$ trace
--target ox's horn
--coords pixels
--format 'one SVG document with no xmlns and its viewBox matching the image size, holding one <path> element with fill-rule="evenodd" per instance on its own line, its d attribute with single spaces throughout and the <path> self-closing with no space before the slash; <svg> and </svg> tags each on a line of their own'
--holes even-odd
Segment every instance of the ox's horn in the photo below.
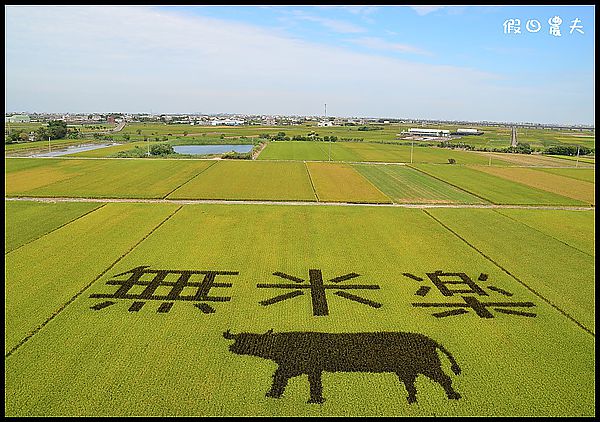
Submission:
<svg viewBox="0 0 600 422">
<path fill-rule="evenodd" d="M 235 339 L 235 335 L 230 333 L 230 331 L 229 329 L 223 333 L 223 337 L 226 339 L 231 340 Z"/>
</svg>

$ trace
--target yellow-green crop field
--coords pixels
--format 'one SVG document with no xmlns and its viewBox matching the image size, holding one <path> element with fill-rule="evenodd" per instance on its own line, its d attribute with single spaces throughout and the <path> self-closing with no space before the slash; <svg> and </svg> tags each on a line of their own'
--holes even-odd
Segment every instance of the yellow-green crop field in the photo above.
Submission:
<svg viewBox="0 0 600 422">
<path fill-rule="evenodd" d="M 384 206 L 355 206 L 133 203 L 95 203 L 96 207 L 75 210 L 66 203 L 48 204 L 53 210 L 28 201 L 5 200 L 7 232 L 23 219 L 40 220 L 64 207 L 66 218 L 50 218 L 44 229 L 13 232 L 11 244 L 20 246 L 5 252 L 5 415 L 10 416 L 565 416 L 595 416 L 594 248 L 589 238 L 594 222 L 594 211 L 518 209 L 412 209 Z"/>
<path fill-rule="evenodd" d="M 171 193 L 167 198 L 172 199 L 193 199 L 200 198 L 204 199 L 251 200 L 281 200 L 316 201 L 304 163 L 262 162 L 239 160 L 241 161 L 224 161 L 212 162 L 211 167 L 197 177 L 193 178 Z"/>
<path fill-rule="evenodd" d="M 95 197 L 108 198 L 122 197 L 135 198 L 162 198 L 186 182 L 211 166 L 215 162 L 192 160 L 180 163 L 174 160 L 152 160 L 134 159 L 130 160 L 50 159 L 14 159 L 5 159 L 6 166 L 5 181 L 5 194 L 11 196 Z"/>
<path fill-rule="evenodd" d="M 538 169 L 524 168 L 505 168 L 486 166 L 478 166 L 474 169 L 512 181 L 518 182 L 526 185 L 546 191 L 560 194 L 560 195 L 582 201 L 588 204 L 595 204 L 595 184 L 592 182 L 584 181 L 547 172 L 542 176 Z"/>
<path fill-rule="evenodd" d="M 359 416 L 423 417 L 432 416 L 595 416 L 595 169 L 557 158 L 561 166 L 488 161 L 488 156 L 456 150 L 457 166 L 435 148 L 418 152 L 420 159 L 405 165 L 411 147 L 378 144 L 293 142 L 271 149 L 271 158 L 254 160 L 55 158 L 5 158 L 5 412 L 6 416 L 217 416 Z"/>
<path fill-rule="evenodd" d="M 288 142 L 270 142 L 259 156 L 258 160 L 296 160 L 366 162 L 411 163 L 411 150 L 413 163 L 448 163 L 448 159 L 454 159 L 457 164 L 488 164 L 489 158 L 484 154 L 466 151 L 438 148 L 401 145 L 352 142 L 331 142 L 292 141 Z M 499 157 L 495 158 L 495 165 L 509 165 L 500 157 L 509 154 L 495 154 Z"/>
<path fill-rule="evenodd" d="M 552 175 L 550 173 L 527 169 L 531 177 L 538 181 L 535 185 L 532 180 L 515 181 L 507 177 L 499 177 L 491 172 L 501 172 L 495 167 L 473 166 L 458 167 L 430 164 L 417 164 L 412 167 L 429 175 L 487 200 L 495 204 L 546 205 L 589 205 L 593 204 L 593 198 L 586 193 L 585 197 L 588 201 L 580 199 L 564 196 L 560 192 L 566 193 L 559 187 L 550 186 L 544 182 Z M 585 194 L 590 183 L 583 181 L 574 181 L 566 179 L 570 185 L 581 187 Z M 520 170 L 518 169 L 508 168 L 509 172 Z M 512 173 L 500 173 L 504 175 Z"/>
<path fill-rule="evenodd" d="M 341 202 L 376 203 L 389 203 L 392 201 L 351 166 L 342 164 L 310 162 L 305 164 L 307 165 L 313 185 L 314 185 L 317 197 L 322 201 Z"/>
<path fill-rule="evenodd" d="M 436 164 L 395 165 L 281 161 L 217 160 L 105 159 L 43 158 L 35 159 L 9 158 L 5 160 L 5 195 L 11 197 L 57 197 L 162 199 L 177 200 L 245 200 L 368 203 L 419 203 L 589 206 L 595 204 L 593 176 L 593 169 L 573 168 L 552 169 Z"/>
</svg>

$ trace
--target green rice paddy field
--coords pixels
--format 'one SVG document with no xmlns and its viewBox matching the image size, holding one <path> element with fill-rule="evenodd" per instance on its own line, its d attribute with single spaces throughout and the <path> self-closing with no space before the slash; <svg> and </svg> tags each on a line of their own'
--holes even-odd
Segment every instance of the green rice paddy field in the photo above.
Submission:
<svg viewBox="0 0 600 422">
<path fill-rule="evenodd" d="M 483 166 L 460 166 L 445 164 L 416 164 L 411 166 L 376 164 L 355 164 L 306 162 L 206 160 L 86 159 L 46 158 L 34 159 L 5 158 L 5 195 L 20 197 L 51 197 L 169 199 L 300 201 L 364 203 L 458 203 L 469 204 L 486 203 L 510 205 L 550 205 L 589 206 L 595 204 L 593 176 L 594 169 L 575 168 L 553 169 Z"/>
<path fill-rule="evenodd" d="M 41 158 L 5 158 L 5 415 L 16 416 L 595 416 L 595 227 L 594 168 L 566 168 L 489 166 L 486 156 L 461 164 L 377 164 L 377 149 L 336 150 L 337 157 L 357 155 L 362 163 L 279 161 Z M 228 203 L 195 203 L 191 200 L 232 201 Z M 314 147 L 290 154 L 313 154 Z"/>
<path fill-rule="evenodd" d="M 5 414 L 11 416 L 275 416 L 475 416 L 594 416 L 595 410 L 594 248 L 585 238 L 593 226 L 594 211 L 514 210 L 264 205 L 110 203 L 76 209 L 65 203 L 39 205 L 28 201 L 5 201 L 7 231 L 24 218 L 47 221 L 43 229 L 22 230 L 11 234 L 13 248 L 5 253 Z M 285 388 L 271 390 L 277 363 L 291 371 Z M 409 379 L 415 370 L 416 402 L 410 403 L 403 379 Z M 445 348 L 460 369 L 454 372 L 449 357 L 417 340 Z M 383 343 L 366 343 L 361 333 L 377 333 Z M 432 356 L 437 353 L 441 368 L 426 359 L 418 365 L 416 356 Z M 446 394 L 440 372 L 451 378 L 451 395 Z M 319 385 L 313 370 L 328 361 Z M 276 339 L 286 334 L 295 347 L 283 347 Z M 326 341 L 311 340 L 315 333 L 322 333 Z M 384 342 L 396 334 L 394 345 Z"/>
<path fill-rule="evenodd" d="M 328 161 L 331 157 L 331 161 L 370 162 L 390 162 L 411 163 L 411 146 L 399 145 L 352 142 L 341 143 L 337 142 L 330 143 L 326 142 L 293 141 L 291 142 L 271 142 L 259 156 L 259 160 L 303 160 Z M 485 155 L 466 151 L 416 146 L 413 149 L 413 163 L 448 163 L 449 158 L 455 159 L 457 164 L 488 164 L 488 159 Z M 507 164 L 502 160 L 498 159 L 498 164 Z"/>
</svg>

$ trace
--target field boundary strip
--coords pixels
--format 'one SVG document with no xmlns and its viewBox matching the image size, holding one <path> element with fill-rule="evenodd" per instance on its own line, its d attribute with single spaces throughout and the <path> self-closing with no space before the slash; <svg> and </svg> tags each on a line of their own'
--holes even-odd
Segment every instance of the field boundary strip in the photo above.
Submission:
<svg viewBox="0 0 600 422">
<path fill-rule="evenodd" d="M 572 205 L 530 205 L 516 204 L 512 205 L 508 204 L 462 204 L 458 203 L 440 204 L 408 203 L 365 203 L 351 202 L 295 201 L 261 200 L 228 200 L 206 199 L 165 199 L 123 198 L 94 198 L 72 197 L 31 197 L 20 196 L 16 197 L 5 197 L 5 201 L 57 202 L 90 202 L 113 203 L 168 203 L 185 205 L 202 204 L 245 205 L 287 205 L 310 206 L 356 206 L 379 207 L 424 208 L 468 208 L 491 209 L 529 209 L 552 210 L 594 211 L 595 207 L 591 206 L 587 207 Z"/>
<path fill-rule="evenodd" d="M 18 250 L 23 247 L 48 235 L 63 227 L 80 219 L 81 218 L 86 216 L 93 212 L 98 210 L 104 207 L 104 206 L 108 204 L 103 201 L 102 205 L 99 206 L 89 211 L 88 211 L 81 215 L 76 217 L 73 219 L 64 223 L 53 229 L 48 232 L 42 234 L 36 238 L 32 239 L 25 243 L 10 251 L 5 252 L 5 256 L 13 252 Z"/>
<path fill-rule="evenodd" d="M 321 202 L 317 194 L 311 174 L 307 164 L 306 161 L 303 161 L 305 169 L 306 169 L 309 179 L 313 192 L 316 198 L 317 202 Z"/>
<path fill-rule="evenodd" d="M 254 161 L 270 161 L 293 162 L 315 162 L 332 163 L 355 164 L 390 165 L 408 166 L 412 168 L 412 164 L 447 165 L 446 163 L 426 162 L 412 163 L 400 161 L 396 162 L 374 161 L 320 160 L 286 159 L 263 159 Z M 5 156 L 4 159 L 53 159 L 76 160 L 148 160 L 147 158 L 127 157 L 82 157 L 68 156 L 46 157 Z M 574 165 L 554 166 L 534 165 L 501 165 L 503 166 L 492 165 L 492 167 L 514 167 L 533 168 L 537 169 L 544 168 L 556 169 L 563 168 L 574 168 L 595 169 L 595 164 L 587 163 L 591 166 L 583 167 L 577 167 Z M 212 158 L 152 158 L 152 160 L 175 161 L 222 161 Z M 453 165 L 459 167 L 466 166 L 471 166 L 474 164 L 462 164 L 458 163 Z M 574 160 L 562 159 L 565 161 L 572 161 Z"/>
<path fill-rule="evenodd" d="M 535 231 L 551 238 L 565 245 L 578 251 L 591 257 L 591 258 L 595 258 L 595 256 L 576 247 L 551 235 L 540 230 L 524 222 L 502 213 L 495 208 L 493 211 L 509 219 L 525 226 Z"/>
<path fill-rule="evenodd" d="M 399 178 L 393 174 L 387 173 L 386 174 L 386 175 L 396 181 L 400 184 L 405 184 L 405 181 L 400 178 Z M 401 204 L 404 202 L 396 202 L 390 195 L 386 195 L 392 200 L 392 203 L 397 204 Z M 464 204 L 461 202 L 455 202 L 453 201 L 448 204 Z M 414 168 L 409 166 L 405 166 L 411 170 L 418 171 Z M 490 201 L 484 200 L 485 202 L 489 202 Z M 463 191 L 470 194 L 470 192 Z M 409 204 L 410 206 L 410 203 L 403 203 L 405 204 Z M 449 183 L 445 182 L 443 182 L 447 184 Z"/>
<path fill-rule="evenodd" d="M 354 166 L 350 165 L 351 168 L 363 178 L 366 182 L 372 186 L 378 191 L 385 197 L 389 199 L 392 204 L 396 204 L 396 203 L 392 197 L 384 192 L 377 186 L 367 177 L 364 175 L 357 169 Z"/>
<path fill-rule="evenodd" d="M 90 282 L 80 290 L 70 299 L 59 308 L 45 321 L 32 331 L 7 353 L 5 355 L 5 359 L 6 359 L 16 352 L 18 349 L 35 335 L 69 305 L 82 294 L 120 261 L 135 249 L 140 244 L 151 235 L 160 227 L 180 210 L 184 206 L 181 205 L 151 230 L 130 248 Z"/>
<path fill-rule="evenodd" d="M 172 190 L 162 197 L 164 199 L 177 190 L 194 179 L 205 171 L 210 168 L 216 164 L 216 160 L 215 162 L 211 164 L 205 168 L 201 170 L 196 174 L 189 179 L 178 186 Z"/>
<path fill-rule="evenodd" d="M 408 167 L 416 170 L 426 175 L 456 188 L 462 191 L 472 195 L 483 200 L 484 201 L 492 204 L 499 205 L 487 198 L 481 196 L 464 188 L 449 182 L 445 180 L 431 174 L 423 170 L 413 166 L 414 165 L 408 165 Z"/>
<path fill-rule="evenodd" d="M 576 324 L 586 332 L 595 338 L 595 333 L 570 315 L 528 285 L 480 250 L 459 234 L 446 225 L 440 220 L 425 210 L 422 211 L 430 217 L 444 228 L 457 237 L 470 247 L 492 263 L 538 297 Z"/>
</svg>

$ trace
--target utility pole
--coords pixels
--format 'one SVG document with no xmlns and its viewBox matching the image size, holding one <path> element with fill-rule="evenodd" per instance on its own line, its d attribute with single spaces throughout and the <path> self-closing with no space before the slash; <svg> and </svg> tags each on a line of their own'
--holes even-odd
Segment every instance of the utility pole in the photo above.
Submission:
<svg viewBox="0 0 600 422">
<path fill-rule="evenodd" d="M 331 137 L 329 141 L 328 156 L 328 161 L 331 161 Z M 325 102 L 325 122 L 328 122 L 327 121 L 326 104 Z M 328 123 L 324 123 L 326 124 Z"/>
<path fill-rule="evenodd" d="M 51 153 L 50 135 L 48 138 L 49 153 L 50 151 Z"/>
<path fill-rule="evenodd" d="M 580 148 L 578 144 L 577 148 L 577 152 L 576 165 L 576 169 L 578 166 L 579 154 Z"/>
<path fill-rule="evenodd" d="M 411 149 L 410 162 L 412 165 L 413 161 L 413 155 L 414 143 L 414 139 L 411 139 Z"/>
</svg>

